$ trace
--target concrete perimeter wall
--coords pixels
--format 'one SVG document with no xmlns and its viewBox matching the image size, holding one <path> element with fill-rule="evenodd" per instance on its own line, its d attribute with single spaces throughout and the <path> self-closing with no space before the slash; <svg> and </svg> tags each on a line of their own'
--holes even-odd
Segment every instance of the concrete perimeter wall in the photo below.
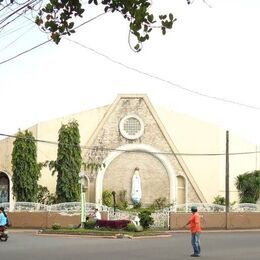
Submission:
<svg viewBox="0 0 260 260">
<path fill-rule="evenodd" d="M 209 229 L 260 229 L 260 212 L 254 212 L 256 213 L 250 212 L 251 213 L 245 212 L 247 213 L 235 212 L 237 213 L 232 212 L 227 214 L 225 213 L 200 213 L 201 217 L 201 221 L 202 229 L 206 230 Z M 170 230 L 178 230 L 183 229 L 183 227 L 188 221 L 192 213 L 176 213 L 172 212 L 170 215 Z"/>
<path fill-rule="evenodd" d="M 51 228 L 53 224 L 58 224 L 62 226 L 60 227 L 67 228 L 70 226 L 78 226 L 80 223 L 80 215 L 79 213 L 71 214 L 72 215 L 61 213 L 60 213 L 38 212 L 9 212 L 8 215 L 11 222 L 12 228 Z M 105 212 L 101 212 L 102 219 L 107 219 L 107 213 Z"/>
<path fill-rule="evenodd" d="M 51 228 L 55 224 L 59 224 L 63 227 L 66 228 L 70 226 L 78 226 L 80 223 L 80 214 L 78 213 L 69 215 L 69 214 L 60 213 L 40 212 L 9 212 L 9 216 L 13 228 Z M 260 212 L 256 213 L 228 213 L 227 215 L 224 213 L 200 213 L 201 219 L 202 229 L 206 230 L 211 229 L 260 229 Z M 181 230 L 186 223 L 189 219 L 191 215 L 190 213 L 176 213 L 172 212 L 170 215 L 170 230 Z M 102 219 L 108 219 L 107 212 L 101 212 Z"/>
</svg>

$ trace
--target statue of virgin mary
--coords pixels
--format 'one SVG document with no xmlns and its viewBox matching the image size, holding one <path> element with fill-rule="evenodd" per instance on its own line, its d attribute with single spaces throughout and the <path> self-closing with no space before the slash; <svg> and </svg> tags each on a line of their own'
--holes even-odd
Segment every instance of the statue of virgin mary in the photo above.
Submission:
<svg viewBox="0 0 260 260">
<path fill-rule="evenodd" d="M 131 195 L 132 201 L 136 204 L 140 202 L 141 200 L 142 193 L 141 190 L 141 181 L 139 173 L 139 168 L 135 168 L 133 177 L 132 178 L 132 190 Z"/>
</svg>

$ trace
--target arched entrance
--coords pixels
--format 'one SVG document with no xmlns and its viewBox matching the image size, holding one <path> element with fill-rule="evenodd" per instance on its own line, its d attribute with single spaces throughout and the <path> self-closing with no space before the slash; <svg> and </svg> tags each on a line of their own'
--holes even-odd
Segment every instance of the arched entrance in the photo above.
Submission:
<svg viewBox="0 0 260 260">
<path fill-rule="evenodd" d="M 161 153 L 160 152 L 160 151 L 149 145 L 141 144 L 129 144 L 118 147 L 116 151 L 111 152 L 108 156 L 104 161 L 105 167 L 98 172 L 96 180 L 96 188 L 95 199 L 96 203 L 101 203 L 102 201 L 102 197 L 103 181 L 106 170 L 113 160 L 123 153 L 127 152 L 128 151 L 139 151 L 147 153 L 152 155 L 160 161 L 164 167 L 167 173 L 169 178 L 170 194 L 170 203 L 172 203 L 177 200 L 176 199 L 176 174 L 167 156 Z"/>
<path fill-rule="evenodd" d="M 8 177 L 6 173 L 2 172 L 0 172 L 0 203 L 3 203 L 10 202 L 10 182 Z"/>
</svg>

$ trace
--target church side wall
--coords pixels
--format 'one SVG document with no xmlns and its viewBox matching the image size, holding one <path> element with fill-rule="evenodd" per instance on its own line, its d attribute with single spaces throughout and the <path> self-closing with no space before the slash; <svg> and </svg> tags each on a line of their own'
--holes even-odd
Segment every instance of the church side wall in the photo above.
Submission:
<svg viewBox="0 0 260 260">
<path fill-rule="evenodd" d="M 226 160 L 225 156 L 226 144 L 226 130 L 209 123 L 198 120 L 189 116 L 160 108 L 157 110 L 160 118 L 165 126 L 166 130 L 173 139 L 173 141 L 180 153 L 201 154 L 221 154 L 217 156 L 181 156 L 193 176 L 202 192 L 206 198 L 207 202 L 211 203 L 217 195 L 225 196 L 225 174 Z M 229 149 L 230 153 L 247 152 L 254 152 L 250 154 L 230 155 L 230 198 L 231 202 L 238 201 L 238 193 L 235 187 L 235 180 L 236 176 L 245 172 L 259 169 L 260 165 L 260 154 L 254 153 L 257 147 L 253 144 L 242 138 L 231 131 L 229 131 Z M 189 201 L 194 201 L 195 198 L 189 192 Z"/>
</svg>

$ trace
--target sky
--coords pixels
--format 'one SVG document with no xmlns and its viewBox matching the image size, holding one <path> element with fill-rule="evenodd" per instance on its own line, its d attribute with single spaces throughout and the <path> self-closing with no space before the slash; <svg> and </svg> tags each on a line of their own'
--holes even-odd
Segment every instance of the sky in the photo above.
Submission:
<svg viewBox="0 0 260 260">
<path fill-rule="evenodd" d="M 154 105 L 189 115 L 204 121 L 213 123 L 248 140 L 260 145 L 260 104 L 259 100 L 260 76 L 260 32 L 260 0 L 210 0 L 206 3 L 202 0 L 195 0 L 188 6 L 185 0 L 153 0 L 151 10 L 156 14 L 171 12 L 177 19 L 172 29 L 164 37 L 159 30 L 154 30 L 149 41 L 144 43 L 142 51 L 138 53 L 132 52 L 128 42 L 128 23 L 118 14 L 106 14 L 79 28 L 75 35 L 62 40 L 60 44 L 49 43 L 7 62 L 4 61 L 47 40 L 48 36 L 37 28 L 28 18 L 32 18 L 29 14 L 5 30 L 0 31 L 0 114 L 1 118 L 0 133 L 13 134 L 19 129 L 25 129 L 39 122 L 110 104 L 114 101 L 118 94 L 131 93 L 146 93 Z M 92 18 L 103 12 L 101 8 L 90 8 L 80 23 Z"/>
</svg>

